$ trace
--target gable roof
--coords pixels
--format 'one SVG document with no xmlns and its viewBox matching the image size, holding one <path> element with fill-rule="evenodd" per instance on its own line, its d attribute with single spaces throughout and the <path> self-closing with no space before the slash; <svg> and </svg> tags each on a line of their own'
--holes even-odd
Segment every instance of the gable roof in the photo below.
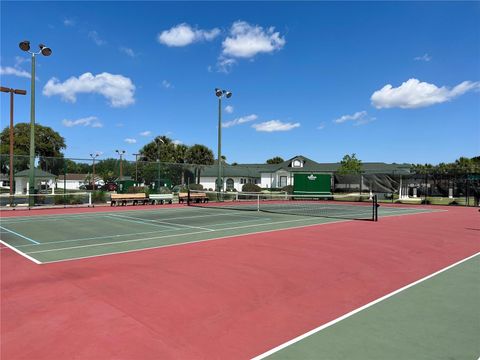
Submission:
<svg viewBox="0 0 480 360">
<path fill-rule="evenodd" d="M 40 169 L 35 169 L 34 174 L 35 172 L 35 178 L 54 178 L 57 176 L 55 175 L 50 173 L 42 170 Z M 15 173 L 14 176 L 17 177 L 29 177 L 30 173 L 30 171 L 31 170 L 27 169 Z"/>
<path fill-rule="evenodd" d="M 223 168 L 222 177 L 243 177 L 260 178 L 262 173 L 274 173 L 278 171 L 286 171 L 292 173 L 303 173 L 307 172 L 322 173 L 332 173 L 337 172 L 341 165 L 340 163 L 319 163 L 301 155 L 297 155 L 279 164 L 246 164 L 230 165 L 226 164 Z M 387 173 L 406 174 L 410 173 L 411 164 L 397 164 L 395 163 L 389 164 L 381 162 L 367 162 L 362 164 L 362 169 L 363 173 Z M 201 176 L 206 177 L 216 177 L 218 173 L 218 164 L 202 166 L 201 171 Z M 291 164 L 296 159 L 303 161 L 303 167 L 292 167 Z"/>
</svg>

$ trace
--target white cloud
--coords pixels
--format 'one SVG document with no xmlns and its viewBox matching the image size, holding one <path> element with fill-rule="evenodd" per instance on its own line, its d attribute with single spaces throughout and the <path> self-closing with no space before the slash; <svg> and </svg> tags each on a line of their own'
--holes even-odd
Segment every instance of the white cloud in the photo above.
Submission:
<svg viewBox="0 0 480 360">
<path fill-rule="evenodd" d="M 97 46 L 101 46 L 106 44 L 107 43 L 105 40 L 101 39 L 97 31 L 93 30 L 91 31 L 89 31 L 88 36 Z"/>
<path fill-rule="evenodd" d="M 27 78 L 31 78 L 31 74 L 28 72 L 24 70 L 17 68 L 7 66 L 7 67 L 0 66 L 0 75 L 10 75 Z"/>
<path fill-rule="evenodd" d="M 240 117 L 230 121 L 222 123 L 222 127 L 225 128 L 227 128 L 238 125 L 248 122 L 254 121 L 259 117 L 255 114 L 251 114 L 243 117 Z"/>
<path fill-rule="evenodd" d="M 125 54 L 130 57 L 134 58 L 135 57 L 139 55 L 135 53 L 133 49 L 127 47 L 121 46 L 119 49 L 119 51 Z"/>
<path fill-rule="evenodd" d="M 167 89 L 172 88 L 173 88 L 172 84 L 168 81 L 167 80 L 163 80 L 162 82 L 162 86 Z"/>
<path fill-rule="evenodd" d="M 321 122 L 317 128 L 319 130 L 323 130 L 326 126 L 325 122 L 322 122 L 322 124 Z"/>
<path fill-rule="evenodd" d="M 181 47 L 189 45 L 196 42 L 205 41 L 211 41 L 220 34 L 220 30 L 216 28 L 209 30 L 205 30 L 192 28 L 189 24 L 184 23 L 176 25 L 168 30 L 162 31 L 158 36 L 158 41 L 161 43 L 170 47 Z"/>
<path fill-rule="evenodd" d="M 273 120 L 258 124 L 254 124 L 251 126 L 257 130 L 255 131 L 264 132 L 272 132 L 285 131 L 289 131 L 295 128 L 300 127 L 300 123 L 283 123 L 282 121 L 278 120 Z"/>
<path fill-rule="evenodd" d="M 397 107 L 406 109 L 424 107 L 449 101 L 464 94 L 469 91 L 480 88 L 480 82 L 465 81 L 459 84 L 452 89 L 444 86 L 440 88 L 433 84 L 421 82 L 417 79 L 411 78 L 396 89 L 390 84 L 386 85 L 381 89 L 374 92 L 371 97 L 372 105 L 379 109 L 384 108 L 392 108 Z"/>
<path fill-rule="evenodd" d="M 125 137 L 124 142 L 130 144 L 134 144 L 138 141 L 136 139 L 132 138 L 126 138 Z"/>
<path fill-rule="evenodd" d="M 224 73 L 228 73 L 232 70 L 231 69 L 237 62 L 235 59 L 227 58 L 220 56 L 217 63 L 217 71 L 220 72 Z"/>
<path fill-rule="evenodd" d="M 232 24 L 230 31 L 230 35 L 222 42 L 223 49 L 222 54 L 227 57 L 250 58 L 260 53 L 269 53 L 282 49 L 286 42 L 283 36 L 282 38 L 279 32 L 275 32 L 274 26 L 267 29 L 257 25 L 254 26 L 244 21 L 237 21 Z"/>
<path fill-rule="evenodd" d="M 339 124 L 344 123 L 348 121 L 352 121 L 354 125 L 355 126 L 364 125 L 371 122 L 377 119 L 373 117 L 369 117 L 366 111 L 359 111 L 361 112 L 357 112 L 352 115 L 344 115 L 332 121 L 337 124 Z"/>
<path fill-rule="evenodd" d="M 180 145 L 184 143 L 180 140 L 173 140 L 172 143 L 176 145 Z"/>
<path fill-rule="evenodd" d="M 368 112 L 364 111 L 360 111 L 362 112 L 357 112 L 352 115 L 344 115 L 339 118 L 336 119 L 332 122 L 339 124 L 339 123 L 343 123 L 347 121 L 353 120 L 357 120 L 362 118 L 366 116 Z"/>
<path fill-rule="evenodd" d="M 103 124 L 99 122 L 97 117 L 95 116 L 89 116 L 89 117 L 77 119 L 78 120 L 72 120 L 66 119 L 62 120 L 62 124 L 67 127 L 84 126 L 86 127 L 99 128 L 103 127 Z"/>
<path fill-rule="evenodd" d="M 121 75 L 116 75 L 105 72 L 97 75 L 88 72 L 83 74 L 78 77 L 71 77 L 62 83 L 57 78 L 51 78 L 43 88 L 43 94 L 47 96 L 60 95 L 64 101 L 75 103 L 77 94 L 82 93 L 97 93 L 102 95 L 109 100 L 111 107 L 122 107 L 130 105 L 135 102 L 134 96 L 135 86 L 130 79 Z"/>
<path fill-rule="evenodd" d="M 144 131 L 139 134 L 142 136 L 146 136 L 144 137 L 150 136 L 152 132 L 148 130 L 146 131 Z"/>
<path fill-rule="evenodd" d="M 234 112 L 234 107 L 230 105 L 227 105 L 224 110 L 225 110 L 226 113 L 230 114 Z"/>
<path fill-rule="evenodd" d="M 433 58 L 426 53 L 424 55 L 415 57 L 414 60 L 419 61 L 423 61 L 428 62 Z"/>
<path fill-rule="evenodd" d="M 72 19 L 65 18 L 63 21 L 64 26 L 68 27 L 72 27 L 76 24 L 74 20 Z"/>
</svg>

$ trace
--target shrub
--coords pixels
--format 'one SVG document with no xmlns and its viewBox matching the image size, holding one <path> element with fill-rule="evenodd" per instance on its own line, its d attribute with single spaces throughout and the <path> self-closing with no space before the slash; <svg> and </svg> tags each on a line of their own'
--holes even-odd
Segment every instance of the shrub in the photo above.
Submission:
<svg viewBox="0 0 480 360">
<path fill-rule="evenodd" d="M 148 194 L 149 193 L 149 189 L 148 187 L 140 186 L 132 186 L 127 189 L 127 193 L 144 193 Z"/>
<path fill-rule="evenodd" d="M 106 193 L 103 191 L 95 191 L 93 192 L 92 193 L 92 203 L 105 203 L 106 201 Z"/>
<path fill-rule="evenodd" d="M 428 199 L 422 199 L 421 204 L 427 205 L 431 204 L 431 201 Z"/>
<path fill-rule="evenodd" d="M 190 184 L 189 187 L 190 190 L 203 190 L 203 185 L 201 184 Z"/>
<path fill-rule="evenodd" d="M 286 192 L 288 194 L 293 194 L 293 187 L 292 185 L 288 185 L 284 187 L 280 190 Z"/>
<path fill-rule="evenodd" d="M 165 186 L 161 186 L 159 189 L 158 193 L 161 194 L 171 194 L 172 192 L 169 188 Z"/>
<path fill-rule="evenodd" d="M 261 189 L 258 185 L 254 184 L 246 184 L 242 186 L 242 192 L 260 192 L 261 190 Z"/>
<path fill-rule="evenodd" d="M 461 205 L 455 200 L 454 200 L 450 202 L 449 205 Z"/>
</svg>

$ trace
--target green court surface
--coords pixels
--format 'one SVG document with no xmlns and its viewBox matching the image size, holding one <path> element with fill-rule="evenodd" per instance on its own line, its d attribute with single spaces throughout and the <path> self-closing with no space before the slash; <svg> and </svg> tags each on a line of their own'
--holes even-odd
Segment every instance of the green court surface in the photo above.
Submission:
<svg viewBox="0 0 480 360">
<path fill-rule="evenodd" d="M 91 257 L 124 252 L 190 243 L 234 236 L 342 221 L 353 221 L 318 217 L 218 209 L 183 207 L 167 209 L 97 212 L 67 215 L 53 215 L 3 218 L 0 227 L 1 241 L 37 263 L 44 263 Z M 431 211 L 418 208 L 398 208 L 380 207 L 379 212 L 380 222 L 382 217 L 415 214 Z"/>
<path fill-rule="evenodd" d="M 479 309 L 480 297 L 478 282 L 480 278 L 480 258 L 479 254 L 469 259 L 374 305 L 328 327 L 321 329 L 309 336 L 301 337 L 272 351 L 256 357 L 256 360 L 262 359 L 277 360 L 318 359 L 341 360 L 345 359 L 368 360 L 384 359 L 447 360 L 477 360 L 480 355 L 480 313 Z"/>
</svg>

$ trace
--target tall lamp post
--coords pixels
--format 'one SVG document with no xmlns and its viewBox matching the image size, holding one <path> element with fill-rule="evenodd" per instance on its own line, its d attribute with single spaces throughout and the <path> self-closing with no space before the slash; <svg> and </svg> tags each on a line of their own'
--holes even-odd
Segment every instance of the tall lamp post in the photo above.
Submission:
<svg viewBox="0 0 480 360">
<path fill-rule="evenodd" d="M 34 205 L 34 199 L 33 195 L 35 190 L 35 167 L 34 169 L 35 161 L 35 59 L 36 55 L 42 54 L 44 56 L 49 56 L 52 54 L 52 50 L 48 47 L 43 44 L 39 44 L 39 51 L 37 52 L 30 51 L 30 41 L 23 41 L 18 44 L 21 50 L 31 54 L 31 99 L 30 122 L 30 157 L 29 180 L 29 205 L 32 206 Z"/>
<path fill-rule="evenodd" d="M 91 159 L 92 157 L 93 162 L 92 181 L 93 191 L 95 191 L 95 159 L 100 155 L 97 153 L 93 154 L 92 152 L 90 155 Z"/>
<path fill-rule="evenodd" d="M 133 153 L 132 155 L 136 156 L 135 157 L 135 181 L 137 184 L 136 186 L 138 186 L 138 160 L 138 156 L 142 154 L 138 153 Z"/>
<path fill-rule="evenodd" d="M 215 94 L 218 98 L 218 155 L 218 171 L 217 182 L 216 186 L 218 192 L 223 190 L 222 177 L 222 166 L 221 145 L 221 134 L 222 124 L 221 120 L 222 98 L 225 97 L 228 99 L 232 96 L 232 92 L 224 90 L 215 87 Z"/>
<path fill-rule="evenodd" d="M 14 133 L 13 129 L 14 123 L 14 94 L 26 95 L 26 91 L 24 90 L 9 88 L 4 87 L 0 87 L 0 91 L 3 92 L 10 93 L 10 116 L 9 139 L 10 142 L 9 147 L 9 170 L 10 178 L 9 176 L 10 186 L 10 192 L 9 192 L 12 197 L 13 193 L 13 164 L 14 142 Z"/>
<path fill-rule="evenodd" d="M 157 187 L 157 191 L 160 191 L 160 145 L 159 143 L 165 144 L 164 140 L 159 137 L 156 138 L 157 146 L 157 157 L 158 169 L 157 180 L 158 182 Z"/>
<path fill-rule="evenodd" d="M 126 151 L 124 150 L 114 150 L 119 154 L 120 160 L 120 174 L 119 179 L 122 180 L 123 178 L 123 164 L 122 166 L 123 160 L 123 155 L 124 155 Z"/>
</svg>

